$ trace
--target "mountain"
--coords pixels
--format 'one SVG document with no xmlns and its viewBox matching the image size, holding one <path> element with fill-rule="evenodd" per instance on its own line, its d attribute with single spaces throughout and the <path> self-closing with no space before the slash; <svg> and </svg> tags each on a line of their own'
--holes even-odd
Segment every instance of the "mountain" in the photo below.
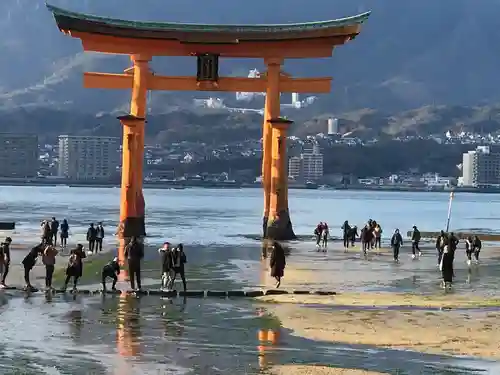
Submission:
<svg viewBox="0 0 500 375">
<path fill-rule="evenodd" d="M 500 11 L 500 0 L 386 0 L 382 1 L 368 0 L 254 0 L 250 2 L 241 0 L 211 0 L 207 2 L 195 0 L 49 0 L 52 4 L 67 9 L 116 18 L 164 21 L 214 23 L 283 23 L 337 18 L 372 10 L 372 15 L 355 41 L 335 50 L 334 58 L 312 61 L 291 61 L 285 67 L 286 71 L 297 76 L 334 76 L 332 95 L 322 95 L 312 109 L 315 113 L 352 111 L 361 108 L 372 108 L 389 113 L 397 112 L 428 105 L 463 106 L 483 105 L 500 102 L 500 93 L 496 79 L 500 57 L 500 35 L 497 31 L 497 15 Z M 83 90 L 81 83 L 82 71 L 120 72 L 130 65 L 126 57 L 82 53 L 79 41 L 61 34 L 42 0 L 1 0 L 0 5 L 0 47 L 2 51 L 0 62 L 0 109 L 11 110 L 20 107 L 49 107 L 53 109 L 92 113 L 126 110 L 130 93 L 98 90 Z M 192 97 L 205 97 L 204 93 L 156 93 L 152 94 L 152 112 L 166 113 L 188 106 Z M 159 58 L 153 61 L 153 70 L 163 74 L 194 74 L 195 59 L 177 58 Z M 252 68 L 262 69 L 262 61 L 226 60 L 221 63 L 222 74 L 244 75 Z"/>
</svg>

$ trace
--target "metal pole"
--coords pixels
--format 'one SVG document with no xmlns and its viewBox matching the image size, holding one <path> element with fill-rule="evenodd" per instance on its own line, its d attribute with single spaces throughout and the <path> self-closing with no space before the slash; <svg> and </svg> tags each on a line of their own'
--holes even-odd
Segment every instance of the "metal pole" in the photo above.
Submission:
<svg viewBox="0 0 500 375">
<path fill-rule="evenodd" d="M 449 204 L 448 211 L 447 221 L 446 228 L 446 232 L 450 231 L 449 230 L 450 220 L 451 218 L 452 204 L 454 196 L 454 192 L 452 191 L 450 194 Z"/>
</svg>

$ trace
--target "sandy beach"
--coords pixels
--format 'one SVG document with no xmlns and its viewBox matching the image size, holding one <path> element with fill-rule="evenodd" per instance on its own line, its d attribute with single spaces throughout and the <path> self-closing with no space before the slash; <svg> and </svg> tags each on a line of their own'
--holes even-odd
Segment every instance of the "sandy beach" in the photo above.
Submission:
<svg viewBox="0 0 500 375">
<path fill-rule="evenodd" d="M 430 297 L 382 294 L 351 295 L 327 297 L 317 296 L 276 296 L 262 297 L 263 302 L 267 300 L 266 309 L 280 319 L 283 327 L 291 330 L 294 335 L 314 340 L 350 344 L 360 344 L 387 348 L 412 350 L 425 353 L 471 356 L 494 359 L 500 359 L 500 344 L 497 338 L 500 333 L 500 328 L 497 323 L 500 316 L 500 311 L 470 311 L 448 310 L 439 311 L 435 308 L 440 306 L 471 307 L 480 305 L 491 306 L 495 304 L 496 300 L 471 301 L 467 302 L 464 297 Z M 402 306 L 407 306 L 406 310 L 387 310 L 386 306 Z M 410 306 L 434 308 L 434 310 L 411 310 Z M 371 310 L 362 310 L 360 306 L 369 306 Z"/>
</svg>

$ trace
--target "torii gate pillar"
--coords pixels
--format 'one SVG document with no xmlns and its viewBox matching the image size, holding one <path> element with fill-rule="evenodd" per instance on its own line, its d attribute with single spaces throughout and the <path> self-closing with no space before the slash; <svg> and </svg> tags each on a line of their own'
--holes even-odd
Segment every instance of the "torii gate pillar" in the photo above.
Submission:
<svg viewBox="0 0 500 375">
<path fill-rule="evenodd" d="M 120 222 L 117 234 L 120 240 L 118 256 L 120 265 L 125 265 L 125 247 L 131 237 L 145 237 L 145 203 L 143 193 L 143 173 L 146 112 L 148 78 L 150 74 L 149 67 L 150 57 L 144 57 L 135 55 L 131 57 L 134 64 L 131 73 L 133 77 L 133 82 L 130 115 L 118 117 L 123 126 L 122 163 L 121 198 L 120 209 Z"/>
<path fill-rule="evenodd" d="M 274 240 L 291 240 L 296 239 L 291 222 L 288 206 L 288 179 L 287 136 L 288 128 L 294 122 L 283 118 L 271 118 L 269 122 L 272 132 L 272 159 L 271 178 L 270 207 L 268 225 L 266 233 L 266 238 Z"/>
</svg>

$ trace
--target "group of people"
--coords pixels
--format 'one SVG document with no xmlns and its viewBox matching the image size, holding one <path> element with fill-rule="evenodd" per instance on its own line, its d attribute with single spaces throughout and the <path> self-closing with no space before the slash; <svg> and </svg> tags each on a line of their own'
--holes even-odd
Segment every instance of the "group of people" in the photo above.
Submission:
<svg viewBox="0 0 500 375">
<path fill-rule="evenodd" d="M 46 243 L 50 243 L 57 247 L 58 232 L 60 237 L 60 246 L 65 249 L 67 245 L 67 240 L 69 236 L 69 227 L 68 222 L 65 218 L 61 224 L 54 216 L 51 220 L 43 220 L 41 223 L 41 236 L 42 242 Z"/>
<path fill-rule="evenodd" d="M 411 233 L 412 253 L 412 259 L 418 259 L 422 254 L 419 246 L 421 238 L 421 234 L 419 230 L 415 224 Z M 393 250 L 393 257 L 395 262 L 399 264 L 399 255 L 400 249 L 403 245 L 403 238 L 400 233 L 399 229 L 395 229 L 390 243 Z"/>
<path fill-rule="evenodd" d="M 326 252 L 328 242 L 329 232 L 328 224 L 325 222 L 320 222 L 316 227 L 314 231 L 314 234 L 316 238 L 316 246 L 318 250 L 318 251 L 323 250 L 323 252 Z"/>
<path fill-rule="evenodd" d="M 58 236 L 60 240 L 60 247 L 64 249 L 67 247 L 67 242 L 69 235 L 69 225 L 67 219 L 64 219 L 61 224 L 54 216 L 51 220 L 43 220 L 41 223 L 41 239 L 44 244 L 51 244 L 56 247 L 57 245 Z M 104 228 L 102 222 L 99 222 L 96 227 L 93 222 L 90 224 L 86 235 L 86 239 L 88 243 L 88 250 L 92 253 L 96 252 L 101 252 L 103 247 L 103 242 L 105 234 Z"/>
<path fill-rule="evenodd" d="M 25 291 L 36 291 L 30 281 L 30 274 L 40 256 L 45 267 L 45 282 L 46 290 L 53 290 L 52 283 L 56 262 L 56 258 L 59 252 L 56 247 L 51 241 L 46 241 L 42 240 L 39 244 L 30 249 L 21 262 L 24 269 Z M 77 245 L 77 247 L 71 250 L 68 259 L 68 264 L 66 270 L 66 277 L 63 289 L 66 290 L 71 278 L 73 278 L 74 286 L 76 290 L 78 279 L 82 276 L 83 268 L 83 260 L 86 256 L 85 252 L 82 245 Z M 0 275 L 1 273 L 0 287 L 5 289 L 11 261 L 10 247 L 12 242 L 12 238 L 7 237 L 4 242 L 0 244 Z"/>
<path fill-rule="evenodd" d="M 358 230 L 357 226 L 351 226 L 347 219 L 343 224 L 341 228 L 343 235 L 343 241 L 344 251 L 347 252 L 349 248 L 349 246 L 354 247 L 355 242 L 357 237 L 359 237 L 362 247 L 363 254 L 366 256 L 368 250 L 378 248 L 376 249 L 381 249 L 381 237 L 383 232 L 381 225 L 374 220 L 369 219 L 366 225 L 363 227 L 358 236 Z"/>
</svg>

